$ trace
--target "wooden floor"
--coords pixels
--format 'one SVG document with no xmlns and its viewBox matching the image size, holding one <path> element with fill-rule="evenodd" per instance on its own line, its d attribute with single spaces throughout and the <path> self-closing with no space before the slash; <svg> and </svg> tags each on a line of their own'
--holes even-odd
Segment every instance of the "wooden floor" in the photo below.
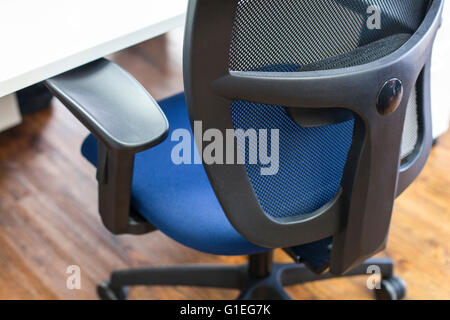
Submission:
<svg viewBox="0 0 450 320">
<path fill-rule="evenodd" d="M 54 101 L 52 108 L 25 118 L 23 124 L 0 135 L 0 299 L 96 299 L 95 286 L 107 277 L 112 270 L 122 268 L 200 263 L 242 263 L 243 257 L 225 258 L 200 253 L 176 243 L 159 232 L 139 237 L 128 236 L 114 237 L 104 229 L 97 214 L 97 200 L 95 171 L 79 153 L 80 145 L 87 132 L 58 102 Z M 450 134 L 446 134 L 433 151 L 427 166 L 418 180 L 396 203 L 389 245 L 386 254 L 394 258 L 397 264 L 397 273 L 408 282 L 410 299 L 450 299 Z M 158 100 L 182 90 L 181 61 L 182 33 L 178 31 L 126 50 L 111 57 L 134 75 Z M 372 299 L 372 293 L 365 287 L 366 277 L 310 283 L 287 290 L 295 299 Z M 237 291 L 152 287 L 131 290 L 131 297 L 139 299 L 206 299 L 235 298 Z M 68 290 L 66 286 L 66 268 L 70 265 L 80 265 L 82 274 L 82 290 Z M 282 252 L 276 252 L 277 261 L 290 261 Z"/>
</svg>

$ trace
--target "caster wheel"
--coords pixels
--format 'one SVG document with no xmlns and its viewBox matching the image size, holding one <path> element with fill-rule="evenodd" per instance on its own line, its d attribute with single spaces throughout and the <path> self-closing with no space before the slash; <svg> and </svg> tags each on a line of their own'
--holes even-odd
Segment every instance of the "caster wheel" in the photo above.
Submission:
<svg viewBox="0 0 450 320">
<path fill-rule="evenodd" d="M 392 277 L 383 278 L 381 282 L 381 289 L 377 289 L 375 292 L 376 298 L 378 300 L 401 300 L 405 298 L 406 294 L 407 288 L 406 284 L 404 280 L 396 276 L 390 276 Z"/>
<path fill-rule="evenodd" d="M 120 288 L 115 288 L 111 287 L 109 281 L 106 281 L 97 286 L 97 293 L 100 299 L 103 300 L 125 300 L 127 299 L 128 293 L 126 289 L 122 287 Z"/>
</svg>

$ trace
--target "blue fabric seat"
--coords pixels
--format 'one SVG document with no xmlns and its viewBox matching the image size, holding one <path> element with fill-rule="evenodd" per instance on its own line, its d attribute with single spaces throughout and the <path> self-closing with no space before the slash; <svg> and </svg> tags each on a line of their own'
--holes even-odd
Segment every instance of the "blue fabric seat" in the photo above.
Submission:
<svg viewBox="0 0 450 320">
<path fill-rule="evenodd" d="M 184 94 L 179 94 L 159 102 L 161 107 L 168 119 L 170 126 L 169 138 L 155 147 L 136 155 L 132 189 L 132 206 L 161 231 L 173 239 L 189 247 L 208 253 L 220 255 L 244 255 L 262 252 L 268 250 L 255 245 L 246 240 L 235 230 L 227 219 L 217 199 L 202 165 L 175 165 L 171 158 L 172 149 L 179 142 L 170 140 L 173 131 L 182 128 L 191 130 L 189 119 L 185 104 Z M 312 265 L 319 267 L 328 259 L 329 240 L 298 247 L 296 251 L 302 254 L 304 259 L 309 260 Z M 91 134 L 82 145 L 82 153 L 92 164 L 96 165 L 97 159 L 97 141 Z M 197 152 L 193 147 L 191 152 Z"/>
<path fill-rule="evenodd" d="M 159 102 L 170 124 L 169 137 L 162 143 L 150 149 L 136 155 L 132 189 L 132 206 L 161 231 L 173 239 L 189 247 L 208 253 L 220 255 L 243 255 L 265 251 L 266 249 L 257 246 L 244 239 L 232 226 L 227 219 L 215 195 L 202 165 L 175 165 L 171 158 L 172 149 L 179 142 L 171 142 L 170 137 L 174 130 L 182 128 L 191 130 L 188 114 L 185 105 L 185 99 L 184 94 L 179 94 Z M 82 145 L 82 153 L 90 162 L 96 165 L 97 159 L 97 141 L 91 134 Z"/>
</svg>

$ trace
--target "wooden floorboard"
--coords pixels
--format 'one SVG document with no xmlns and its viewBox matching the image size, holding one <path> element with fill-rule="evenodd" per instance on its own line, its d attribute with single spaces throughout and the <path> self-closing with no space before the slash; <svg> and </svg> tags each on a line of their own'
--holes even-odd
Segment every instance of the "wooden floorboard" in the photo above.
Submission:
<svg viewBox="0 0 450 320">
<path fill-rule="evenodd" d="M 79 149 L 87 132 L 59 102 L 53 101 L 51 108 L 26 117 L 22 125 L 0 134 L 0 299 L 96 299 L 95 285 L 105 279 L 114 269 L 197 263 L 222 263 L 231 264 L 245 262 L 243 257 L 219 257 L 205 254 L 186 248 L 158 232 L 143 236 L 113 236 L 104 229 L 97 214 L 97 188 L 94 169 L 80 154 Z M 396 202 L 388 249 L 385 254 L 395 259 L 398 274 L 408 282 L 410 299 L 450 299 L 450 134 L 446 134 L 433 150 L 426 168 L 416 182 Z M 181 62 L 182 31 L 178 30 L 109 57 L 130 71 L 158 100 L 183 90 Z M 295 299 L 372 299 L 372 294 L 365 286 L 366 276 L 350 279 L 340 279 L 307 284 L 287 289 Z M 141 287 L 131 290 L 131 298 L 144 299 L 231 299 L 238 295 L 236 291 L 185 288 Z M 66 268 L 70 265 L 80 265 L 82 273 L 82 290 L 67 290 L 66 285 Z M 280 251 L 276 251 L 276 260 L 289 262 L 289 258 Z"/>
</svg>

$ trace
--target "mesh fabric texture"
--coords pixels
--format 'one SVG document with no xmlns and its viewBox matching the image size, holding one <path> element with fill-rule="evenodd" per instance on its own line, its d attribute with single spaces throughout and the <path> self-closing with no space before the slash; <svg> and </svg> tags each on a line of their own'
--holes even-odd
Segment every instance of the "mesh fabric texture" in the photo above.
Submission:
<svg viewBox="0 0 450 320">
<path fill-rule="evenodd" d="M 348 52 L 352 51 L 359 47 L 392 35 L 403 33 L 413 34 L 423 20 L 428 4 L 428 0 L 239 0 L 234 23 L 230 53 L 230 71 L 253 71 L 266 66 L 281 65 L 278 71 L 296 71 L 298 67 Z M 371 30 L 367 26 L 367 22 L 371 14 L 367 13 L 369 6 L 376 6 L 381 10 L 380 29 Z M 294 70 L 289 67 L 296 66 Z"/>
<path fill-rule="evenodd" d="M 274 175 L 262 175 L 260 169 L 265 166 L 260 163 L 252 165 L 249 160 L 250 153 L 248 139 L 245 146 L 241 144 L 240 149 L 245 152 L 247 173 L 260 203 L 266 214 L 279 218 L 296 216 L 313 212 L 326 204 L 335 196 L 340 184 L 349 149 L 352 143 L 354 120 L 326 127 L 306 128 L 298 126 L 288 115 L 284 107 L 264 105 L 242 101 L 235 101 L 232 105 L 232 117 L 235 126 L 244 130 L 253 129 L 257 130 L 264 129 L 268 130 L 268 141 L 271 141 L 270 129 L 279 129 L 279 166 L 278 173 Z M 267 149 L 271 151 L 270 142 Z"/>
<path fill-rule="evenodd" d="M 377 60 L 393 52 L 402 46 L 416 30 L 424 18 L 429 1 L 422 0 L 282 0 L 240 0 L 238 4 L 233 30 L 229 59 L 229 70 L 234 71 L 295 72 L 325 70 L 361 65 Z M 260 172 L 261 164 L 251 165 L 246 160 L 246 169 L 254 191 L 265 213 L 273 217 L 290 217 L 310 213 L 320 208 L 334 198 L 339 189 L 348 152 L 352 142 L 354 121 L 350 121 L 326 127 L 302 128 L 292 121 L 283 106 L 271 106 L 237 100 L 230 105 L 235 129 L 280 129 L 280 170 L 276 176 L 262 176 Z M 413 152 L 418 140 L 418 105 L 415 91 L 409 99 L 402 148 L 402 158 Z M 368 6 L 377 6 L 381 11 L 381 28 L 372 30 L 367 27 L 368 11 Z M 248 155 L 248 146 L 243 149 Z"/>
</svg>

